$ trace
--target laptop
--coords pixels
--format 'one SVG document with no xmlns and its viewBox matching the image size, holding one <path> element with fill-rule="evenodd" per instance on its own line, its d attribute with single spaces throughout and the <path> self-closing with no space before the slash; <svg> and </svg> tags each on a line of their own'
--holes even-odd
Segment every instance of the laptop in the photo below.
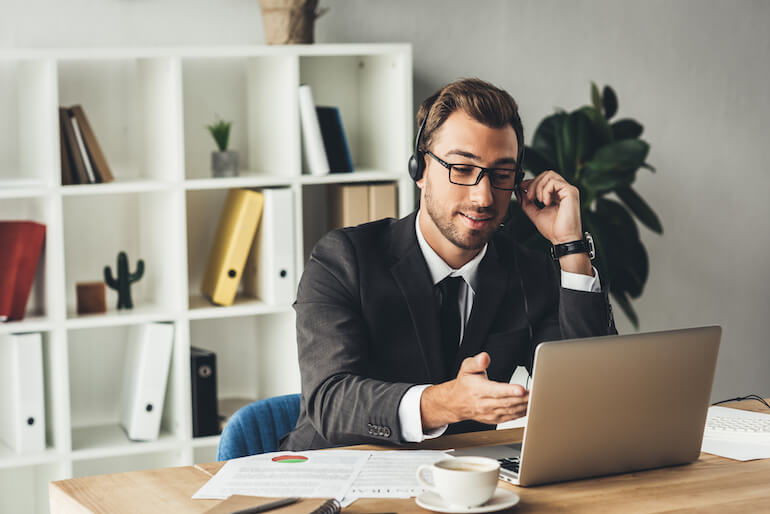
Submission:
<svg viewBox="0 0 770 514">
<path fill-rule="evenodd" d="M 516 485 L 527 486 L 683 464 L 694 461 L 699 458 L 721 335 L 721 327 L 711 326 L 670 331 L 579 339 L 542 343 L 536 349 L 526 426 L 522 443 L 454 450 L 453 455 L 477 455 L 498 459 L 501 463 L 500 478 Z"/>
</svg>

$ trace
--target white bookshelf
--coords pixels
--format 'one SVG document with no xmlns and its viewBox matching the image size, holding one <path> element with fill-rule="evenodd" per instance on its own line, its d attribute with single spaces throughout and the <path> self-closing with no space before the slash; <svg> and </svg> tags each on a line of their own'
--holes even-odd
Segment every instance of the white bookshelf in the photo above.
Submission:
<svg viewBox="0 0 770 514">
<path fill-rule="evenodd" d="M 326 231 L 326 192 L 331 183 L 396 182 L 399 190 L 399 213 L 404 216 L 414 208 L 414 187 L 405 170 L 412 143 L 412 47 L 404 44 L 172 48 L 68 49 L 0 52 L 0 219 L 34 220 L 47 225 L 46 242 L 24 321 L 0 324 L 0 333 L 40 332 L 43 336 L 46 407 L 46 451 L 19 455 L 0 443 L 0 512 L 47 512 L 47 481 L 94 474 L 191 464 L 214 460 L 219 437 L 192 438 L 189 360 L 191 344 L 217 352 L 219 397 L 262 398 L 300 391 L 293 310 L 290 305 L 271 305 L 239 294 L 232 307 L 215 307 L 199 295 L 200 281 L 228 188 L 286 187 L 294 193 L 296 265 L 298 279 L 312 247 Z M 118 424 L 117 403 L 125 339 L 129 326 L 154 321 L 173 322 L 175 339 L 159 440 L 141 443 L 129 441 Z M 339 106 L 357 172 L 317 177 L 308 175 L 303 162 L 297 90 L 300 83 L 310 83 L 317 104 Z M 82 104 L 116 178 L 111 184 L 60 185 L 58 106 Z M 107 288 L 107 314 L 77 315 L 75 283 L 101 280 L 104 265 L 115 267 L 118 251 L 127 251 L 131 272 L 140 258 L 145 261 L 145 275 L 131 287 L 135 309 L 116 311 L 117 293 Z M 239 152 L 241 172 L 234 178 L 212 178 L 209 169 L 214 142 L 204 127 L 218 116 L 233 121 L 230 146 Z"/>
</svg>

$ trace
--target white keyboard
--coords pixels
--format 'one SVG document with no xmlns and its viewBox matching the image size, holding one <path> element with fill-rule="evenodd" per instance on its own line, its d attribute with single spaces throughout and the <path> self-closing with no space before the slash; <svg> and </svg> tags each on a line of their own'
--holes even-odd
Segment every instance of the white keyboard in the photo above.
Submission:
<svg viewBox="0 0 770 514">
<path fill-rule="evenodd" d="M 711 435 L 719 437 L 734 435 L 743 438 L 745 437 L 752 438 L 756 437 L 762 439 L 767 439 L 770 443 L 770 418 L 766 419 L 741 418 L 717 416 L 709 416 L 706 425 L 706 435 Z"/>
</svg>

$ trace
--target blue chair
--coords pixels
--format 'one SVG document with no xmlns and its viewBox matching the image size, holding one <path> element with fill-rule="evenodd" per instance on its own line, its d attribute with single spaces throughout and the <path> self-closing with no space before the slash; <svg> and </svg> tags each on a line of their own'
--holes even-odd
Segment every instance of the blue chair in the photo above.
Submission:
<svg viewBox="0 0 770 514">
<path fill-rule="evenodd" d="M 280 439 L 294 428 L 298 419 L 300 403 L 300 394 L 292 394 L 270 398 L 252 403 L 243 407 L 236 412 L 227 423 L 222 433 L 217 452 L 217 460 L 222 461 L 240 457 L 276 451 Z"/>
</svg>

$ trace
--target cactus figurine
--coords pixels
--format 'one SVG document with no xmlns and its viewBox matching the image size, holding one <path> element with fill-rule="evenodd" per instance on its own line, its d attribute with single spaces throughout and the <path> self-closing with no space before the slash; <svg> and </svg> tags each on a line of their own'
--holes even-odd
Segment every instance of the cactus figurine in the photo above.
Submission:
<svg viewBox="0 0 770 514">
<path fill-rule="evenodd" d="M 144 263 L 142 259 L 137 260 L 137 270 L 133 273 L 129 273 L 128 268 L 128 259 L 126 253 L 122 251 L 118 253 L 117 262 L 117 278 L 113 278 L 111 270 L 109 266 L 104 266 L 104 275 L 106 284 L 111 288 L 118 292 L 118 309 L 129 309 L 133 308 L 133 303 L 131 297 L 131 292 L 130 287 L 132 283 L 137 281 L 142 277 L 144 269 Z"/>
</svg>

